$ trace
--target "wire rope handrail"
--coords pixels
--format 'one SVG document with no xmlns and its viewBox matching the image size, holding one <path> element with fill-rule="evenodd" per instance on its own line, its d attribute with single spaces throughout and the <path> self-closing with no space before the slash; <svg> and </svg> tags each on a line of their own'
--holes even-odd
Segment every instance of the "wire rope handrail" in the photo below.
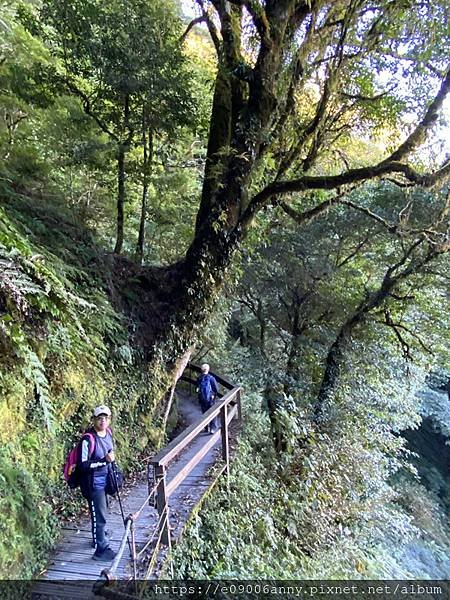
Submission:
<svg viewBox="0 0 450 600">
<path fill-rule="evenodd" d="M 150 560 L 151 563 L 154 558 L 160 542 L 163 532 L 163 521 L 168 520 L 168 510 L 160 516 L 154 530 L 151 538 L 137 554 L 136 549 L 136 545 L 134 537 L 134 526 L 139 517 L 142 510 L 155 492 L 158 486 L 158 482 L 153 488 L 151 493 L 141 508 L 134 513 L 129 515 L 125 520 L 125 529 L 116 555 L 109 568 L 103 569 L 99 578 L 94 585 L 94 589 L 98 591 L 101 587 L 115 578 L 115 574 L 128 544 L 130 533 L 132 538 L 131 543 L 131 557 L 133 565 L 133 569 L 134 579 L 136 579 L 136 564 L 137 560 L 151 544 L 155 538 L 156 531 L 160 533 Z"/>
<path fill-rule="evenodd" d="M 153 531 L 152 536 L 145 544 L 141 550 L 137 553 L 136 557 L 139 558 L 152 543 L 155 538 L 156 533 L 157 531 L 161 531 L 161 527 L 163 519 L 163 518 L 167 518 L 167 511 L 164 511 L 159 517 L 158 521 Z"/>
<path fill-rule="evenodd" d="M 161 528 L 159 530 L 158 538 L 156 542 L 155 547 L 146 572 L 146 576 L 144 578 L 146 581 L 150 577 L 156 562 L 159 548 L 161 543 L 164 530 L 168 525 L 168 521 L 169 515 L 168 516 L 168 509 L 164 514 L 163 512 L 164 517 Z"/>
<path fill-rule="evenodd" d="M 157 482 L 150 491 L 147 497 L 139 509 L 132 514 L 134 522 L 135 521 L 139 518 L 139 517 L 142 511 L 145 507 L 150 501 L 156 492 L 158 486 Z"/>
<path fill-rule="evenodd" d="M 114 579 L 118 567 L 128 544 L 130 549 L 134 580 L 137 580 L 137 562 L 154 541 L 157 531 L 158 536 L 150 558 L 148 567 L 144 579 L 149 578 L 156 562 L 161 544 L 167 546 L 170 554 L 171 546 L 169 512 L 168 498 L 221 437 L 222 441 L 222 457 L 224 461 L 224 467 L 220 469 L 220 473 L 226 472 L 229 478 L 229 424 L 236 414 L 241 421 L 241 388 L 232 384 L 225 379 L 214 374 L 217 381 L 227 391 L 223 394 L 218 394 L 219 399 L 203 416 L 184 431 L 152 458 L 149 462 L 147 474 L 148 484 L 148 493 L 147 497 L 138 510 L 128 516 L 124 521 L 125 528 L 118 551 L 109 568 L 103 569 L 98 579 L 94 585 L 94 590 L 97 594 L 100 589 Z M 167 485 L 166 480 L 167 465 L 177 457 L 204 429 L 211 421 L 220 415 L 221 427 L 211 436 L 207 440 L 175 477 Z M 156 505 L 158 513 L 158 519 L 150 539 L 145 544 L 143 548 L 136 552 L 135 525 L 147 504 Z M 200 367 L 190 362 L 185 370 L 200 374 Z M 197 381 L 184 373 L 180 380 L 191 384 Z M 151 473 L 154 478 L 151 483 Z"/>
</svg>

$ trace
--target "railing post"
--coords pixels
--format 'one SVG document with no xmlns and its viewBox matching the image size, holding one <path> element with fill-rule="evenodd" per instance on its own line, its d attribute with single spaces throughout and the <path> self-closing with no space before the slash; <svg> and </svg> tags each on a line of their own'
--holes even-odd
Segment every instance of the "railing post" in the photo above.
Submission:
<svg viewBox="0 0 450 600">
<path fill-rule="evenodd" d="M 148 494 L 149 498 L 148 503 L 151 508 L 156 508 L 156 491 L 151 497 L 151 492 L 154 487 L 156 482 L 154 466 L 149 462 L 147 466 L 147 474 Z"/>
<path fill-rule="evenodd" d="M 240 388 L 237 392 L 236 397 L 237 397 L 238 413 L 238 419 L 240 423 L 242 420 L 242 414 L 241 395 L 241 390 Z"/>
<path fill-rule="evenodd" d="M 131 517 L 131 526 L 130 530 L 131 536 L 131 543 L 132 553 L 131 558 L 133 567 L 133 571 L 134 581 L 138 580 L 137 579 L 137 568 L 136 549 L 135 530 L 135 526 L 133 517 Z"/>
<path fill-rule="evenodd" d="M 222 449 L 222 456 L 226 466 L 225 466 L 227 477 L 228 485 L 229 483 L 229 446 L 228 433 L 227 410 L 227 405 L 224 405 L 220 411 L 221 425 Z"/>
<path fill-rule="evenodd" d="M 155 466 L 155 478 L 158 483 L 157 488 L 157 496 L 156 501 L 158 514 L 161 521 L 160 527 L 162 530 L 161 542 L 169 547 L 170 545 L 169 516 L 169 511 L 168 500 L 166 494 L 166 477 L 165 466 Z M 163 516 L 165 512 L 165 517 Z"/>
</svg>

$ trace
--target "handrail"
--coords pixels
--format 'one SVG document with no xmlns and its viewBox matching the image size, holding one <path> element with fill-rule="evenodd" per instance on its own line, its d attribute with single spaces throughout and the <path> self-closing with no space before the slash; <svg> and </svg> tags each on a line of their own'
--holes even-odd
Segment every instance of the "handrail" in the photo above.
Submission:
<svg viewBox="0 0 450 600">
<path fill-rule="evenodd" d="M 99 577 L 94 584 L 93 589 L 94 593 L 96 593 L 110 581 L 114 579 L 115 573 L 122 557 L 126 546 L 132 525 L 132 518 L 126 518 L 125 526 L 125 530 L 121 540 L 121 543 L 118 551 L 109 568 L 106 568 L 102 570 Z"/>
<path fill-rule="evenodd" d="M 166 512 L 163 512 L 159 517 L 158 521 L 153 532 L 151 537 L 140 550 L 137 554 L 138 559 L 151 544 L 155 538 L 156 532 L 160 531 L 162 522 L 166 517 Z"/>
<path fill-rule="evenodd" d="M 135 521 L 138 519 L 142 511 L 145 507 L 147 503 L 149 503 L 151 499 L 156 492 L 158 486 L 157 482 L 150 491 L 146 499 L 142 504 L 139 510 L 135 512 L 132 516 Z"/>
<path fill-rule="evenodd" d="M 220 429 L 213 434 L 208 439 L 205 443 L 176 476 L 167 484 L 166 493 L 168 498 L 180 484 L 207 453 L 217 442 L 221 433 Z M 228 413 L 227 418 L 228 424 L 233 418 L 237 411 L 237 407 L 235 405 L 232 410 Z"/>
<path fill-rule="evenodd" d="M 214 404 L 203 416 L 201 420 L 196 422 L 186 429 L 183 433 L 178 436 L 161 451 L 150 460 L 150 464 L 157 466 L 165 466 L 169 462 L 187 446 L 221 411 L 223 407 L 227 406 L 236 394 L 242 389 L 237 386 L 232 389 L 223 396 L 220 401 Z"/>
<path fill-rule="evenodd" d="M 228 424 L 237 415 L 241 421 L 241 406 L 240 402 L 241 388 L 232 384 L 225 379 L 214 374 L 216 381 L 227 390 L 223 395 L 218 393 L 219 400 L 194 423 L 172 441 L 149 461 L 149 466 L 152 466 L 155 474 L 154 484 L 150 486 L 150 475 L 148 471 L 148 495 L 139 510 L 128 516 L 125 520 L 125 529 L 118 552 L 109 569 L 102 570 L 101 575 L 94 585 L 94 590 L 98 591 L 112 579 L 123 556 L 130 533 L 131 537 L 130 549 L 133 568 L 133 577 L 137 579 L 137 560 L 152 543 L 158 531 L 158 535 L 147 570 L 146 579 L 150 576 L 161 543 L 171 547 L 168 498 L 214 445 L 222 437 L 222 454 L 225 464 L 220 473 L 226 471 L 229 476 Z M 169 462 L 179 455 L 184 448 L 219 414 L 221 419 L 221 427 L 213 435 L 208 438 L 202 446 L 174 478 L 166 485 L 166 468 Z M 155 499 L 159 518 L 151 538 L 137 554 L 134 532 L 134 526 L 146 504 L 155 504 Z M 190 362 L 185 370 L 201 373 L 201 368 Z M 192 383 L 197 381 L 184 374 L 180 379 Z"/>
<path fill-rule="evenodd" d="M 168 527 L 168 509 L 161 515 L 165 517 L 164 518 L 159 531 L 158 538 L 155 545 L 155 549 L 149 562 L 147 570 L 145 579 L 149 578 L 154 567 L 155 563 L 157 559 L 157 551 L 160 546 L 164 532 Z M 169 546 L 170 548 L 170 543 Z"/>
<path fill-rule="evenodd" d="M 214 375 L 221 385 L 229 390 L 212 407 L 203 414 L 202 418 L 195 422 L 151 459 L 149 464 L 153 466 L 155 477 L 159 482 L 157 493 L 157 509 L 160 516 L 166 509 L 168 512 L 168 500 L 170 496 L 190 473 L 205 455 L 217 442 L 220 434 L 222 441 L 222 456 L 225 463 L 227 476 L 229 477 L 229 458 L 228 425 L 237 412 L 241 421 L 241 407 L 240 402 L 241 388 L 232 384 L 223 378 Z M 166 470 L 168 463 L 178 456 L 181 452 L 219 414 L 221 421 L 220 433 L 216 433 L 204 443 L 202 447 L 189 461 L 171 482 L 166 486 Z M 169 524 L 169 516 L 162 540 L 166 545 L 170 545 Z M 185 370 L 190 371 L 201 372 L 201 368 L 190 363 Z M 182 379 L 191 383 L 196 381 L 187 375 L 183 374 Z"/>
<path fill-rule="evenodd" d="M 124 532 L 119 549 L 110 567 L 109 572 L 110 575 L 114 575 L 116 571 L 121 559 L 127 543 L 128 536 L 130 532 L 132 523 L 132 519 L 128 518 L 126 521 L 125 531 Z"/>
</svg>

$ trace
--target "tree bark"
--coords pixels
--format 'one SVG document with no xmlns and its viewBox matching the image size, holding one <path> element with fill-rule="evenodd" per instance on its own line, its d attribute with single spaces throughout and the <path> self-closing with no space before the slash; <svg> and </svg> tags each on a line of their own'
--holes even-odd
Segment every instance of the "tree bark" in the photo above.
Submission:
<svg viewBox="0 0 450 600">
<path fill-rule="evenodd" d="M 392 173 L 400 173 L 406 178 L 417 183 L 429 183 L 430 179 L 418 174 L 408 165 L 392 160 L 359 169 L 349 169 L 338 175 L 301 176 L 291 181 L 271 181 L 249 201 L 248 194 L 262 151 L 267 144 L 277 117 L 277 109 L 282 101 L 279 86 L 290 46 L 300 25 L 311 11 L 312 6 L 318 9 L 321 3 L 312 1 L 299 3 L 292 0 L 271 0 L 266 2 L 264 11 L 252 12 L 252 3 L 246 3 L 260 35 L 260 45 L 256 62 L 251 66 L 241 54 L 241 31 L 237 23 L 242 13 L 242 5 L 230 2 L 213 2 L 221 23 L 221 37 L 219 50 L 219 65 L 211 118 L 204 184 L 194 237 L 185 257 L 176 264 L 157 272 L 164 280 L 160 287 L 165 287 L 156 300 L 165 303 L 165 312 L 160 311 L 164 318 L 155 325 L 156 339 L 150 344 L 154 356 L 163 356 L 168 363 L 174 363 L 195 341 L 221 289 L 233 257 L 257 213 L 275 196 L 312 189 L 328 190 Z M 407 148 L 408 152 L 420 142 L 421 136 L 413 136 Z M 330 356 L 330 377 L 334 358 Z M 328 386 L 324 377 L 324 389 Z M 152 283 L 156 285 L 156 274 Z"/>
<path fill-rule="evenodd" d="M 286 379 L 284 385 L 284 390 L 287 395 L 291 395 L 293 391 L 291 383 L 298 379 L 298 364 L 301 352 L 301 337 L 304 330 L 301 326 L 300 309 L 301 305 L 299 303 L 293 302 L 293 311 L 291 327 L 291 344 L 289 350 L 288 359 L 286 365 L 285 373 Z"/>
<path fill-rule="evenodd" d="M 270 380 L 268 380 L 264 391 L 264 397 L 267 404 L 267 408 L 271 427 L 271 432 L 273 444 L 275 449 L 278 454 L 282 454 L 287 448 L 287 441 L 285 438 L 284 431 L 278 417 L 278 409 L 280 405 L 280 399 L 282 391 L 278 386 L 274 386 Z"/>
<path fill-rule="evenodd" d="M 116 244 L 114 250 L 114 254 L 120 254 L 123 248 L 124 236 L 124 207 L 126 194 L 125 191 L 125 161 L 126 155 L 132 136 L 132 131 L 130 130 L 129 115 L 130 108 L 129 103 L 129 97 L 127 94 L 124 99 L 124 107 L 123 111 L 124 121 L 124 130 L 128 132 L 128 136 L 126 140 L 122 140 L 118 142 L 117 165 L 117 184 L 118 188 L 117 197 L 117 225 Z"/>
<path fill-rule="evenodd" d="M 346 347 L 356 326 L 362 323 L 365 319 L 369 309 L 361 308 L 361 304 L 360 307 L 342 326 L 326 357 L 324 374 L 314 409 L 314 418 L 316 422 L 321 422 L 324 418 L 324 409 L 334 390 L 336 389 L 340 379 L 345 352 Z M 380 296 L 376 305 L 380 305 L 384 297 Z"/>
<path fill-rule="evenodd" d="M 143 259 L 145 244 L 145 230 L 149 185 L 153 159 L 153 132 L 147 128 L 146 117 L 144 113 L 143 118 L 143 134 L 142 138 L 143 150 L 143 162 L 142 167 L 143 179 L 140 222 L 136 253 L 136 257 L 139 264 L 141 264 Z"/>
<path fill-rule="evenodd" d="M 116 244 L 114 250 L 114 254 L 120 254 L 123 248 L 124 234 L 124 214 L 125 192 L 125 164 L 126 148 L 124 144 L 120 143 L 118 147 L 117 164 L 117 182 L 118 186 L 117 205 L 117 221 Z"/>
<path fill-rule="evenodd" d="M 264 316 L 263 305 L 261 299 L 257 299 L 257 311 L 256 315 L 259 325 L 260 330 L 259 341 L 260 347 L 260 351 L 263 356 L 266 356 L 266 332 L 267 328 L 266 321 Z"/>
</svg>

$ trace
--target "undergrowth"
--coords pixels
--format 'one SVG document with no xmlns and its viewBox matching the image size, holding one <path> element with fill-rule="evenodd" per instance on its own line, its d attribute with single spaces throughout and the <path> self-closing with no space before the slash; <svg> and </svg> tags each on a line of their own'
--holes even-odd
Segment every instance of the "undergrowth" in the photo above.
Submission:
<svg viewBox="0 0 450 600">
<path fill-rule="evenodd" d="M 206 500 L 201 511 L 189 523 L 181 544 L 175 548 L 173 555 L 175 579 L 362 579 L 426 577 L 426 568 L 414 571 L 407 562 L 417 543 L 426 543 L 432 560 L 438 564 L 448 548 L 446 537 L 439 533 L 441 523 L 437 507 L 423 486 L 418 483 L 398 487 L 391 482 L 391 476 L 405 463 L 397 456 L 402 454 L 399 438 L 384 431 L 378 440 L 375 420 L 370 420 L 356 428 L 350 419 L 340 418 L 328 434 L 316 435 L 307 414 L 284 398 L 284 410 L 279 412 L 289 444 L 281 456 L 274 451 L 269 420 L 260 391 L 261 383 L 250 369 L 246 376 L 241 368 L 238 381 L 244 382 L 244 422 L 231 472 L 229 489 L 224 481 Z"/>
<path fill-rule="evenodd" d="M 111 405 L 114 415 L 113 423 L 119 460 L 125 469 L 133 468 L 142 452 L 156 443 L 160 433 L 153 420 L 154 401 L 148 394 L 151 375 L 145 367 L 139 351 L 129 344 L 128 321 L 112 306 L 108 293 L 109 260 L 95 245 L 88 232 L 79 229 L 70 218 L 39 198 L 27 197 L 4 187 L 0 207 L 0 419 L 0 512 L 0 578 L 30 578 L 42 567 L 48 551 L 55 539 L 61 519 L 73 516 L 80 508 L 80 496 L 68 490 L 62 479 L 62 465 L 68 450 L 88 424 L 93 406 L 104 402 Z"/>
</svg>

